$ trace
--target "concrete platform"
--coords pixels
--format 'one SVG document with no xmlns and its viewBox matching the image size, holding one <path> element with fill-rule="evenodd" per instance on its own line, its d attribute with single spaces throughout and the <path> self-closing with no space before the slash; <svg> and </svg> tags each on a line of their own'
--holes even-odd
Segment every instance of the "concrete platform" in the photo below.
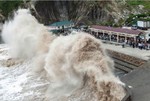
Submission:
<svg viewBox="0 0 150 101">
<path fill-rule="evenodd" d="M 141 50 L 137 48 L 134 48 L 127 46 L 124 48 L 123 49 L 121 45 L 112 44 L 108 43 L 104 43 L 103 46 L 106 50 L 107 49 L 111 50 L 125 54 L 136 57 L 137 58 L 139 58 L 145 60 L 149 60 L 150 58 L 150 50 Z"/>
<path fill-rule="evenodd" d="M 142 66 L 141 67 L 141 68 L 134 70 L 121 78 L 122 81 L 126 84 L 132 86 L 131 90 L 132 92 L 132 101 L 150 101 L 150 61 L 148 62 Z"/>
</svg>

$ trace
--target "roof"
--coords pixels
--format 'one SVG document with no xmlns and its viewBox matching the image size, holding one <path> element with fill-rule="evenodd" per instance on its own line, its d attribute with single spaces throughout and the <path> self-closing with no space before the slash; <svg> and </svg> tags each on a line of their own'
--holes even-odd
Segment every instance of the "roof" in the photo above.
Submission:
<svg viewBox="0 0 150 101">
<path fill-rule="evenodd" d="M 116 32 L 118 32 L 130 34 L 137 34 L 144 33 L 142 31 L 129 29 L 117 28 L 104 26 L 92 25 L 91 28 L 99 29 L 104 30 Z"/>
<path fill-rule="evenodd" d="M 51 26 L 65 26 L 63 25 L 68 26 L 75 23 L 73 23 L 73 22 L 65 20 L 65 21 L 56 22 L 50 25 Z"/>
</svg>

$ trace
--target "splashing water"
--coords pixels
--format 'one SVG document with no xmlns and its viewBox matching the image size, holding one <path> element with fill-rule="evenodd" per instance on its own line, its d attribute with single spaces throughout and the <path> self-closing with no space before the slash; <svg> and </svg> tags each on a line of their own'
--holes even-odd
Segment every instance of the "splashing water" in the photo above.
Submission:
<svg viewBox="0 0 150 101">
<path fill-rule="evenodd" d="M 41 24 L 39 24 L 35 18 L 31 15 L 29 10 L 25 9 L 19 9 L 14 15 L 14 19 L 9 21 L 4 24 L 2 32 L 2 37 L 5 42 L 6 43 L 10 45 L 11 49 L 11 53 L 13 57 L 20 57 L 22 58 L 33 57 L 36 53 L 38 46 L 39 43 L 38 43 L 40 39 L 39 38 L 45 33 L 47 33 L 46 27 L 45 27 Z"/>
<path fill-rule="evenodd" d="M 48 79 L 50 83 L 47 88 L 45 92 L 45 100 L 52 101 L 120 101 L 124 97 L 125 93 L 123 88 L 123 84 L 118 78 L 114 76 L 113 71 L 113 62 L 106 54 L 101 42 L 93 37 L 85 33 L 80 32 L 80 33 L 73 34 L 66 36 L 61 36 L 57 37 L 52 35 L 52 33 L 48 32 L 45 26 L 39 24 L 35 18 L 30 14 L 29 10 L 23 9 L 17 11 L 13 20 L 11 20 L 5 24 L 2 32 L 2 36 L 4 40 L 10 47 L 12 57 L 17 58 L 22 58 L 28 60 L 29 58 L 33 58 L 35 64 L 30 67 L 32 72 L 36 72 L 40 74 L 45 76 L 45 79 Z"/>
</svg>

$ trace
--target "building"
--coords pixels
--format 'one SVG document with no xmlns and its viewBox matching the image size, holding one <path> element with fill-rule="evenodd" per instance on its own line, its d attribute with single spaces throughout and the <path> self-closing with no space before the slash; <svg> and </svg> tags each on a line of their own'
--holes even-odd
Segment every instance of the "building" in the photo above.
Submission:
<svg viewBox="0 0 150 101">
<path fill-rule="evenodd" d="M 108 27 L 104 26 L 92 25 L 90 29 L 90 34 L 91 34 L 100 39 L 111 41 L 121 43 L 129 40 L 132 41 L 136 41 L 138 37 L 145 34 L 143 31 L 138 30 L 126 29 L 120 28 Z"/>
<path fill-rule="evenodd" d="M 56 22 L 50 25 L 50 26 L 62 28 L 64 27 L 65 28 L 69 28 L 74 26 L 74 23 L 70 21 L 65 20 L 65 21 Z"/>
<path fill-rule="evenodd" d="M 62 34 L 68 35 L 66 34 L 70 32 L 68 32 L 70 28 L 71 30 L 73 26 L 74 28 L 74 23 L 70 21 L 65 20 L 65 21 L 56 22 L 48 26 L 48 29 L 52 32 L 56 34 L 60 33 L 59 34 L 61 33 Z M 51 31 L 51 29 L 52 29 L 52 30 Z"/>
<path fill-rule="evenodd" d="M 146 21 L 143 20 L 139 20 L 141 21 L 137 21 L 137 27 L 141 29 L 146 29 L 150 28 L 150 21 L 146 20 L 148 21 L 144 20 Z"/>
</svg>

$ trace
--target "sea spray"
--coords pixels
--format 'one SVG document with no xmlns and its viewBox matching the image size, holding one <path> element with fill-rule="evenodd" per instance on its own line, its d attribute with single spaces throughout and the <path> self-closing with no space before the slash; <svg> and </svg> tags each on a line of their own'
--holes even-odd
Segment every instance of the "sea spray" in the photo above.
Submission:
<svg viewBox="0 0 150 101">
<path fill-rule="evenodd" d="M 50 44 L 49 51 L 46 57 L 45 65 L 45 69 L 52 83 L 49 87 L 48 91 L 47 92 L 47 96 L 50 101 L 69 101 L 67 100 L 62 100 L 62 98 L 66 97 L 66 99 L 71 99 L 73 95 L 75 96 L 73 101 L 87 101 L 86 97 L 91 94 L 92 95 L 96 97 L 92 97 L 87 100 L 92 101 L 120 101 L 120 100 L 124 95 L 124 91 L 122 87 L 122 84 L 119 79 L 115 77 L 112 71 L 113 69 L 113 61 L 108 57 L 103 49 L 102 43 L 101 42 L 90 35 L 83 33 L 77 33 L 77 34 L 66 36 L 61 36 L 57 38 Z M 83 93 L 87 94 L 85 95 L 80 100 L 76 100 L 78 99 L 77 95 L 81 94 Z M 90 89 L 92 91 L 88 92 Z M 110 100 L 105 100 L 107 99 L 112 99 Z M 89 90 L 87 91 L 85 89 Z"/>
<path fill-rule="evenodd" d="M 124 91 L 122 82 L 118 78 L 114 76 L 113 71 L 114 64 L 112 60 L 108 57 L 103 48 L 103 44 L 97 39 L 86 33 L 79 32 L 66 36 L 61 36 L 57 37 L 53 35 L 47 31 L 46 27 L 41 24 L 39 24 L 37 20 L 30 14 L 29 10 L 21 9 L 15 13 L 14 19 L 9 21 L 5 23 L 4 28 L 3 26 L 2 36 L 5 42 L 10 45 L 12 55 L 13 57 L 29 59 L 27 58 L 34 58 L 34 64 L 35 64 L 32 68 L 33 72 L 38 72 L 39 74 L 43 73 L 49 79 L 50 83 L 49 87 L 48 87 L 46 93 L 45 91 L 46 96 L 45 100 L 52 101 L 120 101 L 123 97 L 125 93 Z"/>
<path fill-rule="evenodd" d="M 38 46 L 40 36 L 42 36 L 41 34 L 47 33 L 46 27 L 45 27 L 41 24 L 39 24 L 35 17 L 31 15 L 30 11 L 26 9 L 19 9 L 18 11 L 14 13 L 14 19 L 10 20 L 4 24 L 2 32 L 2 37 L 5 43 L 9 44 L 9 45 L 11 48 L 10 52 L 11 52 L 12 57 L 18 58 L 17 57 L 27 58 L 32 57 L 36 54 Z"/>
</svg>

